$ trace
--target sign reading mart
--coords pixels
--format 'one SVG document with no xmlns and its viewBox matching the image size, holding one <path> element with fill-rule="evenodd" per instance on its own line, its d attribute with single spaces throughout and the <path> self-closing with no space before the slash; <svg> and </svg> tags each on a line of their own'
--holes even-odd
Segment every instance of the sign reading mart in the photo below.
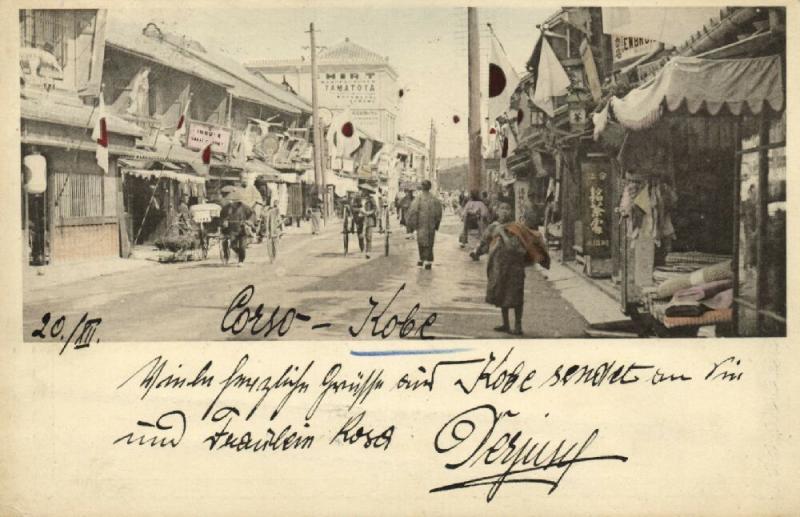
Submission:
<svg viewBox="0 0 800 517">
<path fill-rule="evenodd" d="M 192 150 L 199 151 L 210 143 L 212 144 L 211 151 L 217 153 L 228 154 L 231 141 L 232 130 L 228 128 L 223 127 L 196 121 L 189 121 L 187 128 L 187 148 Z"/>
</svg>

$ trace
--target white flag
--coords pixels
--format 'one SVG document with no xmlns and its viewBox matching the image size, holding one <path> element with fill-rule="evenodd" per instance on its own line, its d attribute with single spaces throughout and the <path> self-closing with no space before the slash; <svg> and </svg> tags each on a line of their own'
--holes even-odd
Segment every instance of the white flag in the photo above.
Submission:
<svg viewBox="0 0 800 517">
<path fill-rule="evenodd" d="M 533 102 L 552 118 L 554 115 L 554 106 L 553 97 L 564 95 L 571 83 L 569 77 L 550 46 L 546 37 L 541 36 L 541 51 L 537 68 L 536 87 L 534 91 Z"/>
<path fill-rule="evenodd" d="M 519 78 L 495 37 L 491 37 L 492 44 L 490 53 L 489 66 L 488 103 L 488 116 L 490 125 L 509 108 L 510 99 L 519 83 Z"/>
<path fill-rule="evenodd" d="M 103 97 L 102 89 L 99 96 L 99 103 L 97 109 L 97 117 L 92 134 L 92 138 L 96 143 L 96 160 L 100 168 L 107 174 L 109 167 L 109 154 L 108 152 L 109 138 L 107 127 L 107 115 Z"/>
</svg>

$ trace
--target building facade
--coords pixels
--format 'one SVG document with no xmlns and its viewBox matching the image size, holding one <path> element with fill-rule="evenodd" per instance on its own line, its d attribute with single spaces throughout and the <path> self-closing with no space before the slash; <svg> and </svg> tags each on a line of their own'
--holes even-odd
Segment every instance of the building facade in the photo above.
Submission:
<svg viewBox="0 0 800 517">
<path fill-rule="evenodd" d="M 400 95 L 397 82 L 398 75 L 386 58 L 347 39 L 346 39 L 336 45 L 320 51 L 318 57 L 318 94 L 320 107 L 335 113 L 350 108 L 355 126 L 384 143 L 394 142 L 397 134 L 396 129 Z M 302 58 L 298 60 L 257 60 L 246 63 L 247 68 L 274 82 L 284 84 L 305 98 L 311 98 L 311 65 L 309 60 Z"/>
</svg>

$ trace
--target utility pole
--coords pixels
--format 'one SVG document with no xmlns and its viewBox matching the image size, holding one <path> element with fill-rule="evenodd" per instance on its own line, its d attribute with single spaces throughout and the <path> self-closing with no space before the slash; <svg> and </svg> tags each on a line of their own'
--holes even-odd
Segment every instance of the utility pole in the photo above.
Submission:
<svg viewBox="0 0 800 517">
<path fill-rule="evenodd" d="M 311 67 L 312 93 L 312 114 L 315 182 L 317 191 L 317 195 L 322 195 L 323 203 L 323 219 L 326 225 L 329 212 L 327 191 L 322 163 L 321 143 L 322 141 L 319 114 L 318 97 L 318 74 L 316 52 L 314 23 L 311 23 L 309 31 L 310 35 Z"/>
<path fill-rule="evenodd" d="M 480 99 L 480 46 L 477 9 L 473 7 L 468 7 L 468 76 L 469 98 L 469 118 L 468 122 L 469 140 L 469 157 L 468 190 L 480 192 L 483 166 L 481 134 Z"/>
<path fill-rule="evenodd" d="M 438 192 L 438 178 L 436 170 L 436 130 L 433 119 L 431 119 L 429 146 L 429 155 L 430 179 L 433 184 L 435 192 Z"/>
</svg>

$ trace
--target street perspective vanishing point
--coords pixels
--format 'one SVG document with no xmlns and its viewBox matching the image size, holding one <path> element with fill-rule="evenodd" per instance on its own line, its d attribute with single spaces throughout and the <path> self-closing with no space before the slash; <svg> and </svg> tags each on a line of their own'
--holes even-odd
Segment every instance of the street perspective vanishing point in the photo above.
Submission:
<svg viewBox="0 0 800 517">
<path fill-rule="evenodd" d="M 581 7 L 524 9 L 429 7 L 373 10 L 366 18 L 347 8 L 195 10 L 192 18 L 175 9 L 19 9 L 20 175 L 24 341 L 52 343 L 63 355 L 104 342 L 255 340 L 408 340 L 420 350 L 422 341 L 475 339 L 756 337 L 786 336 L 786 95 L 786 12 L 784 7 Z"/>
</svg>

